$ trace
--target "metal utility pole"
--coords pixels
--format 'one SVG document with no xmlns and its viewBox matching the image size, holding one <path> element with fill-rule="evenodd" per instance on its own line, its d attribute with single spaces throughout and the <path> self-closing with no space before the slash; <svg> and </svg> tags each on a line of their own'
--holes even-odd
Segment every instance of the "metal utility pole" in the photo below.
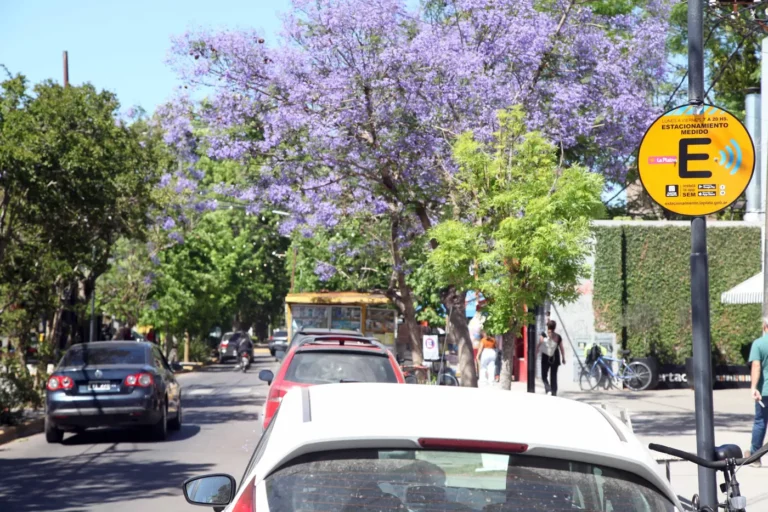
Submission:
<svg viewBox="0 0 768 512">
<path fill-rule="evenodd" d="M 755 163 L 753 176 L 746 191 L 746 206 L 744 220 L 754 222 L 762 219 L 764 208 L 762 201 L 762 188 L 761 155 L 761 89 L 756 87 L 745 89 L 746 96 L 745 99 L 745 125 L 753 141 L 755 141 Z M 768 80 L 766 80 L 763 86 L 768 88 Z"/>
<path fill-rule="evenodd" d="M 91 313 L 90 326 L 90 342 L 100 341 L 96 339 L 97 334 L 96 325 L 95 305 L 96 287 L 96 278 L 94 278 L 93 283 L 91 294 L 91 308 L 90 315 Z M 95 247 L 92 250 L 92 257 L 95 263 L 96 252 Z"/>
<path fill-rule="evenodd" d="M 692 247 L 690 256 L 694 383 L 697 451 L 698 456 L 706 460 L 712 460 L 714 455 L 714 439 L 711 353 L 708 260 L 706 237 L 706 217 L 693 217 L 691 224 L 691 241 Z M 689 79 L 689 102 L 694 105 L 700 105 L 704 103 L 703 0 L 688 0 L 688 57 Z M 716 475 L 714 470 L 698 467 L 699 494 L 701 506 L 710 506 L 714 511 L 717 507 Z"/>
<path fill-rule="evenodd" d="M 543 309 L 540 306 L 535 308 L 534 313 L 536 319 L 534 323 L 527 326 L 527 357 L 526 361 L 527 365 L 527 393 L 535 393 L 536 365 L 536 348 L 538 336 L 537 330 L 540 313 Z"/>
<path fill-rule="evenodd" d="M 63 55 L 63 79 L 64 87 L 68 87 L 69 85 L 69 80 L 68 57 L 68 52 L 64 50 Z"/>
</svg>

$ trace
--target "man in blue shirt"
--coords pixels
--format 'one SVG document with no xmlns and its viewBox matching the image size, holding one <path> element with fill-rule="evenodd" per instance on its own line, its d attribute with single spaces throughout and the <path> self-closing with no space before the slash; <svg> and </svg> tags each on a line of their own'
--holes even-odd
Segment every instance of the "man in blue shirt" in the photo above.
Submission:
<svg viewBox="0 0 768 512">
<path fill-rule="evenodd" d="M 751 394 L 755 404 L 755 416 L 750 449 L 746 454 L 747 458 L 762 447 L 765 438 L 768 421 L 768 410 L 765 406 L 768 395 L 768 317 L 763 317 L 763 336 L 755 340 L 752 344 L 749 357 L 749 362 L 751 369 Z M 755 461 L 754 466 L 761 466 L 761 461 Z"/>
</svg>

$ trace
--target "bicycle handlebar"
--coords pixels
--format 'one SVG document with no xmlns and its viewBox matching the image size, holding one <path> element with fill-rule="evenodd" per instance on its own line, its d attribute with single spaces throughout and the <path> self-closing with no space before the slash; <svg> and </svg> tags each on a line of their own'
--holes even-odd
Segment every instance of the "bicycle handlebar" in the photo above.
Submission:
<svg viewBox="0 0 768 512">
<path fill-rule="evenodd" d="M 678 457 L 703 467 L 716 470 L 724 470 L 727 466 L 726 461 L 708 461 L 694 454 L 662 445 L 652 443 L 647 447 L 651 450 Z M 767 444 L 747 458 L 743 458 L 735 459 L 736 466 L 748 465 L 759 459 L 768 452 L 768 444 Z"/>
</svg>

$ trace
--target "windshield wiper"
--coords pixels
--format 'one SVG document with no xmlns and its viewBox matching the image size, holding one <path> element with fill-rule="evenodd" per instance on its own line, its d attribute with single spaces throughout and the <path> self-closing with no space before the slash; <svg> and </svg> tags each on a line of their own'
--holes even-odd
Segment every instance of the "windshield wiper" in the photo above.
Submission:
<svg viewBox="0 0 768 512">
<path fill-rule="evenodd" d="M 357 383 L 361 381 L 349 379 L 342 379 L 338 382 L 343 383 Z"/>
</svg>

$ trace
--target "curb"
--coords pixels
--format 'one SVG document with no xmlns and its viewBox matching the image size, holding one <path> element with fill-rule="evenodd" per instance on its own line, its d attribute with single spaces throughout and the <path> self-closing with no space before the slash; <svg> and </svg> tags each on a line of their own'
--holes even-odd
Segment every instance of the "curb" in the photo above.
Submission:
<svg viewBox="0 0 768 512">
<path fill-rule="evenodd" d="M 0 445 L 2 445 L 17 439 L 41 433 L 44 431 L 44 418 L 39 418 L 37 419 L 29 420 L 19 425 L 7 427 L 0 429 Z"/>
</svg>

